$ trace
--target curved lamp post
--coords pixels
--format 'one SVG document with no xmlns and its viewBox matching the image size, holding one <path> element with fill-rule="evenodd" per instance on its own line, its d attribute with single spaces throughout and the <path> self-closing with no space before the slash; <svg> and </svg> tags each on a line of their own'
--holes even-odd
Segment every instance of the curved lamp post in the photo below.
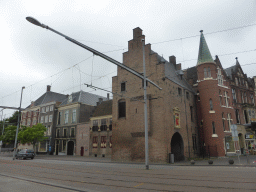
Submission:
<svg viewBox="0 0 256 192">
<path fill-rule="evenodd" d="M 19 128 L 20 120 L 21 107 L 22 99 L 23 89 L 25 89 L 25 86 L 23 86 L 21 92 L 20 105 L 19 109 L 18 120 L 16 132 L 15 141 L 13 155 L 13 160 L 15 160 L 15 156 L 17 151 L 17 142 L 18 132 Z"/>
<path fill-rule="evenodd" d="M 148 82 L 155 86 L 156 87 L 161 90 L 162 88 L 160 87 L 152 81 L 150 79 L 146 78 L 145 59 L 145 52 L 144 48 L 145 44 L 144 40 L 142 40 L 143 52 L 143 71 L 144 71 L 143 75 L 132 69 L 119 62 L 108 56 L 83 44 L 59 32 L 53 29 L 48 26 L 41 23 L 39 21 L 32 17 L 26 17 L 26 20 L 33 24 L 49 30 L 62 36 L 66 39 L 76 44 L 77 45 L 82 47 L 87 50 L 92 52 L 93 54 L 97 55 L 122 68 L 135 75 L 144 81 L 144 111 L 145 131 L 145 159 L 146 169 L 149 169 L 148 160 L 148 131 L 147 112 L 147 100 L 146 93 L 147 95 L 146 88 L 146 82 Z"/>
</svg>

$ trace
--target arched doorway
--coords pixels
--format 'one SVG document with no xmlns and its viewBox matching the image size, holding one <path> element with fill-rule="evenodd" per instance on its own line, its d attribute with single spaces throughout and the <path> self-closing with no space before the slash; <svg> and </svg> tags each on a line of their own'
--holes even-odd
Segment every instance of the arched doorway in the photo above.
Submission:
<svg viewBox="0 0 256 192">
<path fill-rule="evenodd" d="M 184 147 L 183 140 L 181 136 L 177 131 L 172 137 L 171 142 L 171 153 L 174 154 L 174 160 L 175 162 L 184 160 Z"/>
<path fill-rule="evenodd" d="M 74 142 L 72 141 L 70 141 L 68 142 L 67 155 L 73 155 L 74 149 Z"/>
</svg>

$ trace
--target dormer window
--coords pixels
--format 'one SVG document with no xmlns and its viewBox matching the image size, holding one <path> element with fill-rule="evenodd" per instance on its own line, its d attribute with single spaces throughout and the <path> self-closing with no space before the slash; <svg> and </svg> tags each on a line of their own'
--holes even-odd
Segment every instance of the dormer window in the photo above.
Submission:
<svg viewBox="0 0 256 192">
<path fill-rule="evenodd" d="M 68 103 L 71 103 L 72 101 L 72 95 L 69 95 L 68 98 Z"/>
</svg>

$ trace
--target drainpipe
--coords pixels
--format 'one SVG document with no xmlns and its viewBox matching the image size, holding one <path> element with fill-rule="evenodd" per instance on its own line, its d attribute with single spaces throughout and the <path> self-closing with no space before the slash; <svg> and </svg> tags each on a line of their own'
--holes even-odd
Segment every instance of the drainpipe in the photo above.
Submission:
<svg viewBox="0 0 256 192">
<path fill-rule="evenodd" d="M 184 88 L 184 98 L 185 108 L 186 122 L 187 135 L 188 141 L 188 145 L 189 159 L 190 157 L 190 147 L 189 136 L 187 122 L 187 117 L 186 104 L 186 91 Z"/>
</svg>

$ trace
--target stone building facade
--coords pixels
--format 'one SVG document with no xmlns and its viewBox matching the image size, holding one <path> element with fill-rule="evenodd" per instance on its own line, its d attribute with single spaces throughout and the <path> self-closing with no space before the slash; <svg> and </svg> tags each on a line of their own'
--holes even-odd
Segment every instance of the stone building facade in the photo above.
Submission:
<svg viewBox="0 0 256 192">
<path fill-rule="evenodd" d="M 149 83 L 147 85 L 148 130 L 149 140 L 149 160 L 152 162 L 165 162 L 169 161 L 169 154 L 173 153 L 176 161 L 195 156 L 197 152 L 197 147 L 198 136 L 196 123 L 195 102 L 195 93 L 189 83 L 184 79 L 180 64 L 176 64 L 176 60 L 174 56 L 170 57 L 168 61 L 151 50 L 151 44 L 145 44 L 145 54 L 146 76 L 162 88 L 162 91 Z M 143 90 L 143 83 L 141 79 L 123 69 L 118 66 L 117 76 L 113 77 L 112 82 L 112 93 L 118 93 L 113 95 L 112 115 L 113 121 L 113 128 L 112 132 L 113 136 L 112 159 L 123 161 L 145 161 L 145 136 Z M 143 55 L 142 48 L 145 38 L 140 28 L 133 29 L 133 39 L 128 42 L 128 51 L 123 54 L 123 64 L 143 74 Z"/>
</svg>

